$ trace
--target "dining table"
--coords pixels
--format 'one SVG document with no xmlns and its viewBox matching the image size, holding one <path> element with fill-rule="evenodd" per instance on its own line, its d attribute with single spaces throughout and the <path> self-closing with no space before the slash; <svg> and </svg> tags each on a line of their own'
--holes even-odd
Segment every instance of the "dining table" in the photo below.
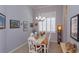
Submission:
<svg viewBox="0 0 79 59">
<path fill-rule="evenodd" d="M 48 38 L 46 35 L 41 36 L 41 34 L 37 39 L 33 36 L 29 37 L 29 41 L 30 39 L 33 45 L 35 45 L 40 46 L 38 45 L 43 45 L 43 50 L 45 50 L 47 52 Z"/>
</svg>

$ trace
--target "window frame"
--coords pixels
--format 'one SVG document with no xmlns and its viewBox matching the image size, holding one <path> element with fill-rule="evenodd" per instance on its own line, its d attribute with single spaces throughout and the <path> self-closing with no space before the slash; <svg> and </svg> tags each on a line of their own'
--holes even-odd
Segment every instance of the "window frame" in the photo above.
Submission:
<svg viewBox="0 0 79 59">
<path fill-rule="evenodd" d="M 47 19 L 46 22 L 46 31 L 44 31 L 48 33 L 51 32 L 51 23 L 51 19 L 54 18 L 55 20 L 55 29 L 54 27 L 55 32 L 54 30 L 52 33 L 55 33 L 56 32 L 56 21 L 56 17 L 52 17 L 50 19 L 50 31 L 47 31 Z M 42 22 L 42 32 L 44 27 L 43 26 L 43 21 L 38 21 L 41 22 Z M 41 32 L 40 29 L 39 32 Z M 39 24 L 39 23 L 38 22 L 38 24 Z M 39 27 L 38 28 L 39 30 Z"/>
</svg>

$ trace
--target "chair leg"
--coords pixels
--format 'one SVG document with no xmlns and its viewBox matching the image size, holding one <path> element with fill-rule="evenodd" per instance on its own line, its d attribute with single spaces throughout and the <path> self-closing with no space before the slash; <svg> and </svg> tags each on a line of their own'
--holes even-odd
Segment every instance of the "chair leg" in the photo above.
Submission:
<svg viewBox="0 0 79 59">
<path fill-rule="evenodd" d="M 42 53 L 47 53 L 48 52 L 47 49 L 47 45 L 44 45 L 43 43 L 42 48 Z"/>
<path fill-rule="evenodd" d="M 48 45 L 46 45 L 46 53 L 48 53 Z"/>
<path fill-rule="evenodd" d="M 48 45 L 45 45 L 45 53 L 49 52 L 48 51 Z"/>
</svg>

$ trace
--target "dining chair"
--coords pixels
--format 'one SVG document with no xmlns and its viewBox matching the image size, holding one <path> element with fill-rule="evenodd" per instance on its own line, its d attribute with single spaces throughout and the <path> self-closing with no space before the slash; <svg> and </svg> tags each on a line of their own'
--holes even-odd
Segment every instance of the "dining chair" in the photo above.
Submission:
<svg viewBox="0 0 79 59">
<path fill-rule="evenodd" d="M 32 40 L 28 40 L 29 49 L 29 53 L 35 52 L 35 50 L 34 52 L 35 48 L 33 44 Z"/>
<path fill-rule="evenodd" d="M 28 40 L 29 50 L 30 53 L 41 53 L 42 51 L 41 47 L 43 47 L 39 44 L 40 45 L 36 44 L 33 40 Z"/>
</svg>

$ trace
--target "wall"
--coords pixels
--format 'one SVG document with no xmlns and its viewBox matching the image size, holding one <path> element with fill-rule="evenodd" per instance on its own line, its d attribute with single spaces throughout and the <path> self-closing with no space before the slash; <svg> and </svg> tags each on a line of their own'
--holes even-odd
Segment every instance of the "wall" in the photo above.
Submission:
<svg viewBox="0 0 79 59">
<path fill-rule="evenodd" d="M 63 5 L 63 21 L 62 19 L 63 27 L 63 42 L 66 42 L 67 40 L 67 21 L 68 9 L 67 5 Z"/>
<path fill-rule="evenodd" d="M 6 32 L 1 31 L 2 33 L 1 35 L 0 33 L 0 38 L 3 38 L 1 39 L 5 41 L 2 41 L 7 43 L 5 44 L 4 42 L 5 46 L 1 45 L 2 47 L 6 47 L 5 50 L 5 52 L 8 52 L 17 47 L 25 42 L 26 42 L 30 32 L 31 32 L 29 27 L 28 30 L 30 31 L 23 32 L 23 24 L 19 27 L 21 28 L 11 29 L 9 28 L 10 24 L 9 21 L 11 20 L 9 19 L 20 20 L 20 23 L 23 23 L 23 21 L 27 21 L 27 20 L 31 21 L 32 19 L 32 11 L 30 7 L 28 6 L 20 6 L 22 5 L 16 6 L 17 5 L 14 6 L 2 6 L 2 9 L 4 7 L 4 13 L 6 16 L 6 29 L 5 30 Z M 0 7 L 0 9 L 1 9 L 1 8 Z M 2 13 L 2 12 L 1 11 L 1 13 Z M 27 35 L 27 33 L 28 33 L 28 34 Z M 1 42 L 1 41 L 0 40 L 0 42 Z"/>
<path fill-rule="evenodd" d="M 70 5 L 72 6 L 68 6 L 68 13 L 67 26 L 67 41 L 71 42 L 76 44 L 78 49 L 77 48 L 77 52 L 79 52 L 79 42 L 76 41 L 70 37 L 70 18 L 77 14 L 79 14 L 79 5 Z"/>
<path fill-rule="evenodd" d="M 52 12 L 56 12 L 56 25 L 59 24 L 63 24 L 62 21 L 63 23 L 62 19 L 63 21 L 63 6 L 58 5 L 60 6 L 52 5 L 50 5 L 50 6 L 39 8 L 37 8 L 33 9 L 34 17 L 35 19 L 36 15 L 37 17 L 39 13 Z M 51 40 L 53 42 L 57 42 L 57 34 L 56 33 L 52 33 Z"/>
<path fill-rule="evenodd" d="M 0 29 L 0 52 L 5 52 L 6 48 L 6 30 L 4 29 Z M 0 6 L 0 13 L 1 13 L 5 14 L 5 10 L 3 6 Z"/>
</svg>

